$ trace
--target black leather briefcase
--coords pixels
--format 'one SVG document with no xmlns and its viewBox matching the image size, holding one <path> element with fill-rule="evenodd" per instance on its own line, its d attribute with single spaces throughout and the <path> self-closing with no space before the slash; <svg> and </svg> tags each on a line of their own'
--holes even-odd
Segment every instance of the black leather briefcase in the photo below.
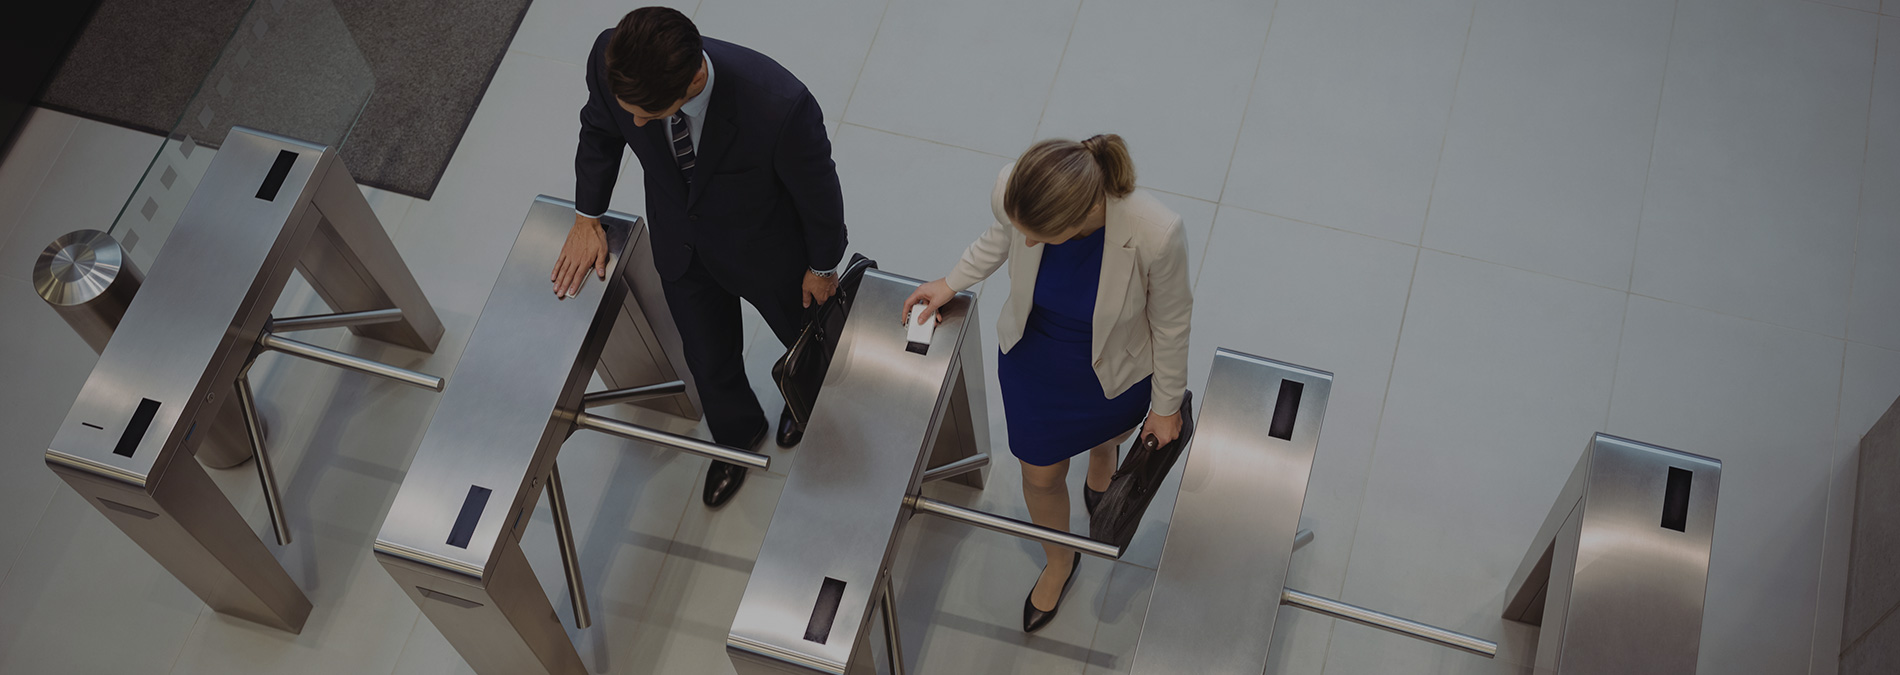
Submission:
<svg viewBox="0 0 1900 675">
<path fill-rule="evenodd" d="M 1192 392 L 1187 391 L 1181 404 L 1182 425 L 1179 437 L 1164 446 L 1158 445 L 1154 436 L 1145 434 L 1122 462 L 1091 518 L 1090 538 L 1115 545 L 1125 550 L 1130 544 L 1156 493 L 1190 442 L 1194 431 L 1193 401 Z"/>
<path fill-rule="evenodd" d="M 877 267 L 876 261 L 854 253 L 850 263 L 839 276 L 838 290 L 830 299 L 807 312 L 805 325 L 791 347 L 772 367 L 772 374 L 796 424 L 802 430 L 808 420 L 825 378 L 856 292 L 865 270 Z"/>
</svg>

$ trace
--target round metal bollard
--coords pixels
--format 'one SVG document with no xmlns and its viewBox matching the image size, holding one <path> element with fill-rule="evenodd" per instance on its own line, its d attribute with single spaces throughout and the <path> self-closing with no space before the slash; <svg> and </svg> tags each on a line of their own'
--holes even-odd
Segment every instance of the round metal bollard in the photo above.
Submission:
<svg viewBox="0 0 1900 675">
<path fill-rule="evenodd" d="M 38 294 L 97 352 L 102 352 L 141 284 L 143 275 L 131 262 L 118 242 L 105 232 L 94 230 L 78 230 L 59 237 L 40 253 L 33 268 L 33 283 Z"/>
<path fill-rule="evenodd" d="M 36 292 L 97 353 L 103 351 L 140 287 L 144 276 L 127 256 L 119 242 L 106 232 L 87 229 L 68 233 L 56 239 L 40 253 L 34 264 L 32 279 Z M 195 452 L 200 462 L 211 468 L 229 468 L 245 463 L 252 454 L 240 411 L 233 405 L 220 405 L 208 435 Z"/>
</svg>

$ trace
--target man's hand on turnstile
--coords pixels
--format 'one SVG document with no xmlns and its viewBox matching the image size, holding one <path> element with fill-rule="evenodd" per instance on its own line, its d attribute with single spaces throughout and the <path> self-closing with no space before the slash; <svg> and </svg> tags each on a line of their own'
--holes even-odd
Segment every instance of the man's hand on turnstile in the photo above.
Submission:
<svg viewBox="0 0 1900 675">
<path fill-rule="evenodd" d="M 603 230 L 598 219 L 577 214 L 575 222 L 567 237 L 551 276 L 555 294 L 561 299 L 576 296 L 590 269 L 604 281 L 607 258 L 607 247 Z"/>
<path fill-rule="evenodd" d="M 934 316 L 940 324 L 943 318 L 938 312 L 941 307 L 955 297 L 955 292 L 948 285 L 944 278 L 922 284 L 905 300 L 900 316 L 900 324 L 909 325 L 911 308 L 919 304 L 925 304 L 926 308 L 918 320 L 928 319 Z"/>
<path fill-rule="evenodd" d="M 1159 415 L 1151 410 L 1143 426 L 1143 436 L 1155 436 L 1158 446 L 1164 446 L 1179 437 L 1182 425 L 1182 416 L 1178 411 L 1171 415 Z"/>
</svg>

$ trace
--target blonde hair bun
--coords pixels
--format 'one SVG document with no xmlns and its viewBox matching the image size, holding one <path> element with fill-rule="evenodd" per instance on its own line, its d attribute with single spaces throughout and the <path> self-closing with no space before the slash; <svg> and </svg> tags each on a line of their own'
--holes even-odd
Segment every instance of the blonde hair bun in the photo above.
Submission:
<svg viewBox="0 0 1900 675">
<path fill-rule="evenodd" d="M 1019 158 L 1005 186 L 1004 211 L 1023 228 L 1035 234 L 1054 236 L 1083 221 L 1091 209 L 1109 197 L 1125 197 L 1135 189 L 1136 176 L 1131 156 L 1123 139 L 1116 134 L 1098 134 L 1079 142 L 1062 139 L 1049 139 L 1034 144 Z"/>
</svg>

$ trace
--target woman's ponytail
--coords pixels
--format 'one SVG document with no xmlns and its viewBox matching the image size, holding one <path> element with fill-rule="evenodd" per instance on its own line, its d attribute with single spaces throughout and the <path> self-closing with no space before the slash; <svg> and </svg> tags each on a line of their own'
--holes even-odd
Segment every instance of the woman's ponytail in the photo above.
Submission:
<svg viewBox="0 0 1900 675">
<path fill-rule="evenodd" d="M 1110 195 L 1116 197 L 1125 197 L 1136 188 L 1136 176 L 1132 159 L 1125 143 L 1118 134 L 1098 134 L 1082 141 L 1081 145 L 1089 151 L 1101 169 L 1104 189 Z"/>
<path fill-rule="evenodd" d="M 1033 145 L 1019 158 L 1005 186 L 1004 210 L 1014 221 L 1028 231 L 1045 236 L 1054 236 L 1083 222 L 1091 211 L 1109 198 L 1127 197 L 1135 188 L 1135 174 L 1132 159 L 1124 142 L 1117 134 L 1102 134 L 1077 142 L 1059 139 L 1044 140 Z"/>
</svg>

